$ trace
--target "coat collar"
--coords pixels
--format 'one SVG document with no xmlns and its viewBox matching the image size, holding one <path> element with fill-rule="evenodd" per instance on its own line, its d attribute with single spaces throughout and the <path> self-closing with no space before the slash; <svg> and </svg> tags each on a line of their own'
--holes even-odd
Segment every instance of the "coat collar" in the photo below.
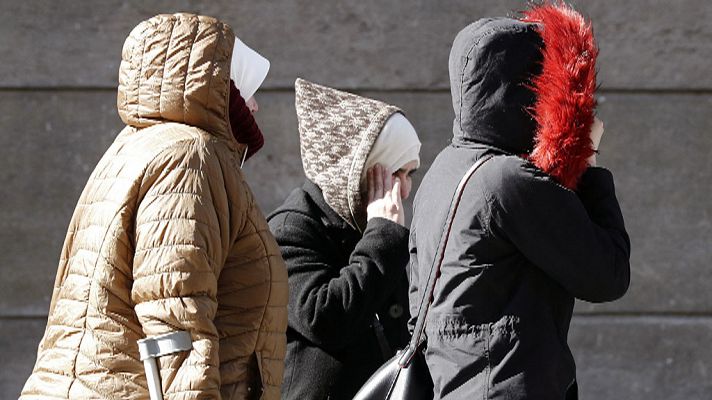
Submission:
<svg viewBox="0 0 712 400">
<path fill-rule="evenodd" d="M 345 230 L 358 234 L 358 231 L 351 226 L 326 203 L 322 191 L 315 183 L 308 179 L 306 179 L 302 187 L 304 191 L 308 196 L 314 205 L 320 210 L 323 217 L 322 220 L 327 227 L 330 227 Z"/>
</svg>

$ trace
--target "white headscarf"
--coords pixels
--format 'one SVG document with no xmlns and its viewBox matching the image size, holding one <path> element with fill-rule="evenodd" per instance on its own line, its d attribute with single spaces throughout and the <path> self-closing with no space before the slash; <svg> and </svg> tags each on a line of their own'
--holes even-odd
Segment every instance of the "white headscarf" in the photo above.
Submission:
<svg viewBox="0 0 712 400">
<path fill-rule="evenodd" d="M 421 145 L 415 129 L 402 113 L 394 113 L 385 123 L 379 135 L 374 143 L 366 161 L 362 175 L 362 182 L 364 181 L 367 170 L 378 163 L 385 167 L 390 173 L 394 173 L 410 161 L 417 161 L 416 169 L 420 164 L 419 152 Z"/>
<path fill-rule="evenodd" d="M 270 67 L 270 62 L 258 53 L 243 43 L 237 36 L 235 39 L 231 62 L 231 69 L 230 76 L 239 90 L 242 97 L 247 100 L 254 95 L 266 77 Z"/>
</svg>

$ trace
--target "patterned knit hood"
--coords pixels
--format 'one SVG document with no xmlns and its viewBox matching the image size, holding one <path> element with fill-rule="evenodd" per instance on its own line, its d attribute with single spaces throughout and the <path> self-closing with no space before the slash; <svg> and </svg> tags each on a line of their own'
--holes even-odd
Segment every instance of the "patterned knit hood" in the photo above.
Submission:
<svg viewBox="0 0 712 400">
<path fill-rule="evenodd" d="M 389 117 L 400 110 L 396 107 L 382 102 L 320 85 L 298 78 L 295 83 L 295 102 L 299 128 L 302 161 L 306 177 L 317 185 L 322 191 L 326 203 L 351 226 L 360 231 L 364 230 L 366 224 L 365 203 L 360 190 L 360 181 L 366 160 L 375 141 Z"/>
</svg>

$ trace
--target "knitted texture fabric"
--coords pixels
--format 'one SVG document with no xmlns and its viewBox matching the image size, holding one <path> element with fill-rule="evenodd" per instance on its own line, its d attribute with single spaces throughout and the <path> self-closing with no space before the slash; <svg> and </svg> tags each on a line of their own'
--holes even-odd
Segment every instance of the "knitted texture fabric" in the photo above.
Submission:
<svg viewBox="0 0 712 400">
<path fill-rule="evenodd" d="M 533 79 L 532 88 L 538 99 L 531 112 L 537 122 L 536 143 L 530 158 L 539 168 L 556 178 L 559 183 L 568 188 L 575 189 L 581 176 L 588 167 L 588 159 L 593 153 L 590 132 L 594 120 L 596 79 L 596 60 L 598 53 L 591 24 L 579 13 L 562 1 L 548 1 L 525 11 L 523 20 L 540 24 L 539 32 L 543 41 L 543 50 L 542 73 Z"/>
<path fill-rule="evenodd" d="M 393 114 L 400 111 L 397 107 L 375 100 L 323 86 L 298 78 L 295 83 L 295 102 L 300 134 L 301 156 L 306 177 L 319 186 L 328 205 L 351 226 L 363 232 L 366 223 L 365 202 L 361 195 L 360 180 L 368 154 L 388 118 Z"/>
</svg>

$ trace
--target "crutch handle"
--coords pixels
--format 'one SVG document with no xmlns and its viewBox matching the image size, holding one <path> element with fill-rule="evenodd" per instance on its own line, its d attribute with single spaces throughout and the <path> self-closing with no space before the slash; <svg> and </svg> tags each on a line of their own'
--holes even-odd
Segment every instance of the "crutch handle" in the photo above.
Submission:
<svg viewBox="0 0 712 400">
<path fill-rule="evenodd" d="M 143 361 L 151 400 L 163 400 L 159 371 L 157 366 L 156 359 L 158 357 L 192 349 L 192 339 L 190 333 L 183 331 L 172 332 L 172 333 L 145 338 L 138 341 L 140 359 Z"/>
</svg>

